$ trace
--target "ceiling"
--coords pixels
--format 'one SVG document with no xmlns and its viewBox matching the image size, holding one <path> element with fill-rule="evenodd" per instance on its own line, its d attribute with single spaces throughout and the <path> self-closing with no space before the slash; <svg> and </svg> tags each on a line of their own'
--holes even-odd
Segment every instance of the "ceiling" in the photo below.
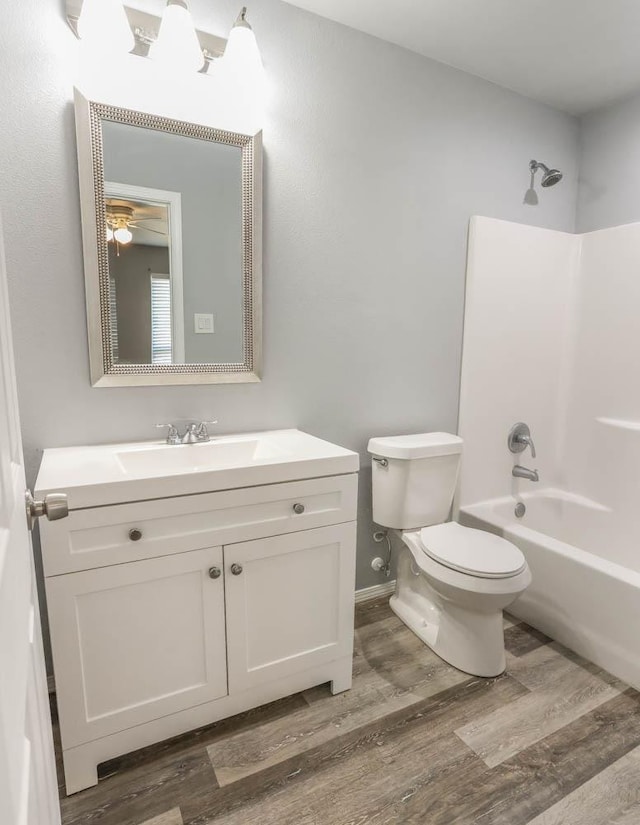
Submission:
<svg viewBox="0 0 640 825">
<path fill-rule="evenodd" d="M 401 46 L 574 114 L 580 114 L 640 91 L 640 0 L 365 0 L 286 0 L 291 4 Z"/>
</svg>

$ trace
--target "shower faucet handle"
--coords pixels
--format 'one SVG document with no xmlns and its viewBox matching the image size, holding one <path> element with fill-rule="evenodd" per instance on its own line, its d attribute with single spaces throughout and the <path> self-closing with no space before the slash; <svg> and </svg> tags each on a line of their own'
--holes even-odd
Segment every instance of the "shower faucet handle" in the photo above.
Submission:
<svg viewBox="0 0 640 825">
<path fill-rule="evenodd" d="M 531 434 L 529 426 L 523 422 L 518 422 L 512 428 L 509 433 L 507 445 L 510 451 L 515 454 L 522 453 L 528 447 L 530 448 L 532 457 L 536 459 L 536 452 L 534 443 Z"/>
</svg>

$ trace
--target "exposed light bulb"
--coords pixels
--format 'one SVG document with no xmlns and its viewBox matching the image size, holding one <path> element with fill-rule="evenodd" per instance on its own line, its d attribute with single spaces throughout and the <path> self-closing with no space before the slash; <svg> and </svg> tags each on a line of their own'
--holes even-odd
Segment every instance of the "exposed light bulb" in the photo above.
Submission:
<svg viewBox="0 0 640 825">
<path fill-rule="evenodd" d="M 204 57 L 186 0 L 168 0 L 164 11 L 157 40 L 151 45 L 148 56 L 172 69 L 198 72 L 204 64 Z"/>
<path fill-rule="evenodd" d="M 106 234 L 107 242 L 109 242 L 113 241 L 114 237 L 114 232 L 112 228 L 108 225 L 106 227 Z"/>
<path fill-rule="evenodd" d="M 114 235 L 115 240 L 120 244 L 125 245 L 131 242 L 133 238 L 132 232 L 128 228 L 122 227 L 115 230 Z"/>
<path fill-rule="evenodd" d="M 124 53 L 129 52 L 135 47 L 135 39 L 121 0 L 84 0 L 78 22 L 78 33 L 79 37 L 97 51 L 104 53 Z"/>
</svg>

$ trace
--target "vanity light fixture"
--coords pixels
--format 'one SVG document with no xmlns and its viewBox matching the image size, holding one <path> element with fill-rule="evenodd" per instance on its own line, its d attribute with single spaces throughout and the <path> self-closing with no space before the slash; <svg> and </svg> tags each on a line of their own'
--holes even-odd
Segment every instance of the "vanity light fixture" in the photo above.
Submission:
<svg viewBox="0 0 640 825">
<path fill-rule="evenodd" d="M 197 72 L 202 69 L 205 59 L 186 0 L 168 0 L 165 8 L 157 38 L 151 45 L 149 49 L 149 57 L 160 62 L 171 69 Z"/>
<path fill-rule="evenodd" d="M 260 88 L 264 81 L 264 70 L 260 53 L 254 32 L 246 17 L 248 7 L 243 7 L 230 33 L 222 62 L 225 73 L 229 74 L 242 81 L 257 84 Z"/>
<path fill-rule="evenodd" d="M 254 33 L 246 18 L 247 8 L 243 7 L 232 29 L 228 40 L 206 32 L 196 30 L 186 0 L 168 0 L 162 18 L 125 6 L 122 0 L 66 0 L 67 21 L 76 36 L 90 45 L 98 53 L 122 54 L 132 51 L 134 55 L 150 57 L 173 68 L 205 73 L 215 64 L 214 71 L 231 76 L 233 83 L 241 82 L 245 87 L 254 82 L 260 89 L 264 75 L 262 62 Z"/>
<path fill-rule="evenodd" d="M 121 0 L 84 0 L 77 24 L 77 32 L 79 37 L 97 51 L 102 52 L 125 53 L 131 51 L 135 45 L 135 38 L 130 26 L 124 7 Z"/>
</svg>

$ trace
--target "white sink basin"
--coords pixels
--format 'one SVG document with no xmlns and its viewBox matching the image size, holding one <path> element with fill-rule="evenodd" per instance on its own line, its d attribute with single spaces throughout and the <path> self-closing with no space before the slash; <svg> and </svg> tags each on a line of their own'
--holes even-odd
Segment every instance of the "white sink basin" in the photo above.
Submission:
<svg viewBox="0 0 640 825">
<path fill-rule="evenodd" d="M 209 443 L 188 445 L 168 445 L 163 442 L 152 442 L 45 449 L 36 485 L 36 493 L 40 496 L 50 492 L 64 492 L 68 495 L 70 510 L 88 507 L 207 492 L 355 472 L 359 466 L 359 456 L 355 453 L 297 430 L 280 430 L 213 438 Z"/>
<path fill-rule="evenodd" d="M 173 473 L 198 472 L 223 468 L 248 466 L 254 464 L 285 457 L 284 451 L 279 449 L 266 438 L 253 437 L 239 440 L 221 439 L 201 444 L 183 445 L 135 445 L 131 448 L 117 452 L 116 457 L 125 473 L 137 476 L 162 475 Z"/>
</svg>

